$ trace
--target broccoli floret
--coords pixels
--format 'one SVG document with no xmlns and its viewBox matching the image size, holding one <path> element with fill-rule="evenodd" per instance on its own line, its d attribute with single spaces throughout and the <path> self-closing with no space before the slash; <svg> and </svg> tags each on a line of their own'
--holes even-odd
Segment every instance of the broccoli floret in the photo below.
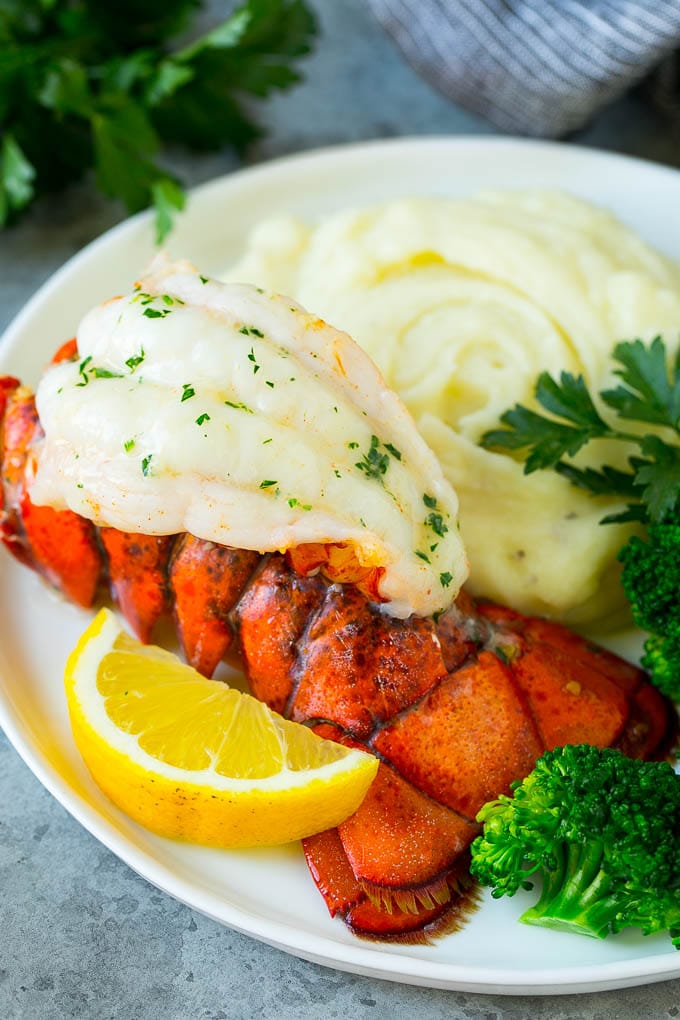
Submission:
<svg viewBox="0 0 680 1020">
<path fill-rule="evenodd" d="M 662 692 L 675 700 L 680 702 L 680 523 L 649 524 L 648 543 L 637 537 L 631 538 L 618 555 L 623 564 L 622 584 L 631 606 L 634 623 L 651 634 L 645 643 L 645 655 L 641 663 L 650 673 L 653 681 Z"/>
<path fill-rule="evenodd" d="M 648 671 L 654 683 L 660 691 L 675 701 L 680 701 L 680 631 L 670 636 L 652 635 L 644 643 L 645 653 L 641 661 L 642 666 Z"/>
<path fill-rule="evenodd" d="M 527 779 L 512 784 L 513 797 L 503 795 L 483 807 L 477 817 L 484 831 L 472 844 L 472 872 L 482 884 L 493 887 L 492 896 L 496 898 L 533 887 L 529 877 L 539 873 L 544 884 L 538 902 L 521 916 L 521 922 L 602 938 L 630 926 L 640 928 L 645 935 L 668 930 L 675 948 L 680 950 L 680 778 L 667 762 L 643 762 L 628 758 L 614 749 L 600 749 L 587 745 L 571 745 L 544 753 Z"/>
</svg>

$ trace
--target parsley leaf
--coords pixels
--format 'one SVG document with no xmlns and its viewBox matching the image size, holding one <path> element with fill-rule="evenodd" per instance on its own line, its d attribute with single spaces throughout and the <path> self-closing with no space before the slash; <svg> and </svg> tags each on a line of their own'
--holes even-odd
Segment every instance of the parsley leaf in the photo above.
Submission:
<svg viewBox="0 0 680 1020">
<path fill-rule="evenodd" d="M 138 366 L 145 360 L 145 352 L 143 347 L 140 347 L 140 355 L 134 355 L 125 360 L 125 364 L 131 372 L 132 374 Z"/>
<path fill-rule="evenodd" d="M 295 63 L 309 51 L 316 31 L 315 19 L 304 0 L 243 0 L 227 19 L 188 44 L 172 42 L 190 27 L 202 0 L 146 0 L 141 17 L 138 2 L 120 0 L 111 5 L 97 0 L 30 0 L 0 3 L 0 227 L 14 218 L 36 198 L 72 183 L 93 168 L 98 186 L 108 196 L 122 201 L 130 213 L 153 204 L 158 243 L 165 237 L 184 201 L 181 185 L 161 165 L 165 146 L 180 143 L 190 148 L 218 150 L 229 144 L 239 153 L 262 133 L 252 117 L 252 98 L 261 99 L 300 80 Z"/>
<path fill-rule="evenodd" d="M 225 405 L 234 409 L 238 409 L 250 414 L 254 414 L 254 411 L 244 403 L 240 402 L 236 402 L 225 400 L 224 403 Z"/>
<path fill-rule="evenodd" d="M 15 140 L 9 133 L 3 137 L 0 152 L 0 226 L 4 225 L 9 219 L 11 214 L 19 212 L 30 202 L 34 194 L 35 169 L 28 160 Z"/>
<path fill-rule="evenodd" d="M 641 459 L 636 460 L 636 484 L 643 487 L 640 497 L 641 502 L 647 506 L 649 517 L 654 522 L 662 522 L 676 511 L 680 513 L 680 445 L 671 446 L 655 435 L 646 435 L 640 443 L 642 453 L 649 458 L 645 461 Z"/>
<path fill-rule="evenodd" d="M 639 340 L 629 343 L 618 344 L 614 350 L 614 357 L 622 367 L 614 372 L 626 383 L 613 390 L 607 390 L 602 393 L 602 400 L 623 418 L 666 426 L 677 430 L 680 423 L 680 347 L 676 353 L 675 360 L 669 375 L 665 347 L 660 337 L 656 337 L 648 348 Z"/>
<path fill-rule="evenodd" d="M 379 449 L 380 441 L 377 436 L 372 435 L 369 449 L 367 453 L 363 454 L 361 461 L 356 462 L 355 466 L 364 473 L 367 477 L 382 480 L 382 477 L 386 472 L 389 465 L 389 456 L 385 453 L 381 453 Z"/>
<path fill-rule="evenodd" d="M 160 245 L 171 230 L 173 225 L 173 219 L 175 212 L 182 211 L 185 205 L 185 196 L 178 182 L 172 178 L 167 176 L 156 179 L 151 185 L 151 192 L 153 204 L 155 209 L 156 243 Z"/>
<path fill-rule="evenodd" d="M 591 439 L 610 437 L 610 429 L 598 413 L 587 390 L 583 377 L 562 371 L 559 384 L 545 371 L 538 378 L 534 392 L 538 403 L 557 418 L 548 418 L 521 405 L 504 413 L 500 420 L 507 428 L 489 431 L 482 437 L 481 445 L 488 449 L 495 448 L 511 450 L 531 449 L 524 468 L 526 473 L 553 467 L 566 455 L 573 456 Z"/>
<path fill-rule="evenodd" d="M 443 537 L 448 532 L 449 528 L 445 522 L 442 514 L 437 512 L 431 512 L 426 518 L 424 522 L 425 526 L 430 527 L 436 535 Z"/>
<path fill-rule="evenodd" d="M 481 439 L 481 445 L 488 449 L 521 451 L 525 459 L 525 473 L 551 467 L 572 483 L 597 495 L 617 495 L 629 500 L 625 511 L 605 517 L 603 523 L 634 521 L 645 523 L 664 522 L 680 514 L 680 350 L 673 358 L 669 357 L 662 339 L 657 336 L 649 346 L 638 339 L 617 344 L 613 352 L 614 372 L 622 381 L 616 388 L 602 391 L 599 396 L 604 405 L 616 413 L 616 419 L 609 425 L 600 415 L 582 377 L 563 372 L 558 383 L 547 373 L 541 373 L 534 392 L 537 401 L 551 416 L 517 405 L 500 417 L 505 428 L 488 431 Z M 599 438 L 621 440 L 638 449 L 628 456 L 629 471 L 606 464 L 599 468 L 577 466 L 562 458 L 573 457 L 590 441 Z M 628 431 L 628 422 L 657 426 L 661 431 L 650 432 Z M 678 438 L 668 439 L 669 429 Z"/>
</svg>

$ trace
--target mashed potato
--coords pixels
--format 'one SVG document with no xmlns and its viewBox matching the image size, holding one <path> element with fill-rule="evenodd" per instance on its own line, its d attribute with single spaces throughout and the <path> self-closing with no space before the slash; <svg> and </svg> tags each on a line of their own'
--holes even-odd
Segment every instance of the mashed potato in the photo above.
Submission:
<svg viewBox="0 0 680 1020">
<path fill-rule="evenodd" d="M 622 526 L 599 526 L 600 518 L 619 504 L 581 492 L 551 472 L 524 476 L 521 465 L 506 456 L 481 450 L 478 440 L 514 402 L 531 403 L 535 379 L 542 370 L 581 372 L 595 390 L 611 379 L 610 353 L 615 341 L 639 337 L 648 340 L 660 332 L 672 346 L 680 329 L 680 267 L 655 252 L 610 214 L 572 197 L 554 193 L 510 192 L 484 195 L 468 200 L 427 199 L 403 201 L 337 214 L 312 227 L 287 216 L 263 223 L 252 234 L 243 258 L 226 276 L 288 293 L 360 342 L 407 404 L 460 498 L 462 531 L 471 564 L 471 590 L 526 611 L 584 624 L 601 619 L 623 603 L 617 580 L 616 553 L 628 534 Z M 620 463 L 623 451 L 599 446 L 603 459 Z"/>
</svg>

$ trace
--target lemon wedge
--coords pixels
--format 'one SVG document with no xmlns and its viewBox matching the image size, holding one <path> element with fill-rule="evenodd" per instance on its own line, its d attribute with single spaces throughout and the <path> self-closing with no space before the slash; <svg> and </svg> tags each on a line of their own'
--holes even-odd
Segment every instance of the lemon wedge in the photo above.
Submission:
<svg viewBox="0 0 680 1020">
<path fill-rule="evenodd" d="M 124 632 L 114 613 L 103 609 L 83 634 L 67 662 L 65 676 L 67 703 L 76 743 L 98 787 L 127 815 L 159 835 L 217 847 L 237 847 L 282 844 L 335 826 L 357 809 L 377 772 L 378 760 L 371 755 L 321 738 L 302 725 L 287 721 L 257 700 L 218 681 L 206 679 L 169 652 L 153 646 L 144 646 Z"/>
</svg>

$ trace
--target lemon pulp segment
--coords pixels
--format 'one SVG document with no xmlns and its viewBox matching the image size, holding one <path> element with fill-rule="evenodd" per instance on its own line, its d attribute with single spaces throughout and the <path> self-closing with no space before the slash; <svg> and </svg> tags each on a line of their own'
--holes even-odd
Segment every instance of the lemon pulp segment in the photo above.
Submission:
<svg viewBox="0 0 680 1020">
<path fill-rule="evenodd" d="M 257 700 L 218 681 L 206 679 L 163 649 L 141 645 L 126 634 L 111 611 L 102 610 L 81 638 L 68 660 L 65 679 L 68 706 L 75 741 L 96 783 L 116 805 L 141 824 L 162 835 L 217 846 L 268 845 L 287 842 L 335 826 L 357 808 L 374 777 L 379 762 L 372 755 L 322 739 L 306 727 L 285 720 Z"/>
</svg>

